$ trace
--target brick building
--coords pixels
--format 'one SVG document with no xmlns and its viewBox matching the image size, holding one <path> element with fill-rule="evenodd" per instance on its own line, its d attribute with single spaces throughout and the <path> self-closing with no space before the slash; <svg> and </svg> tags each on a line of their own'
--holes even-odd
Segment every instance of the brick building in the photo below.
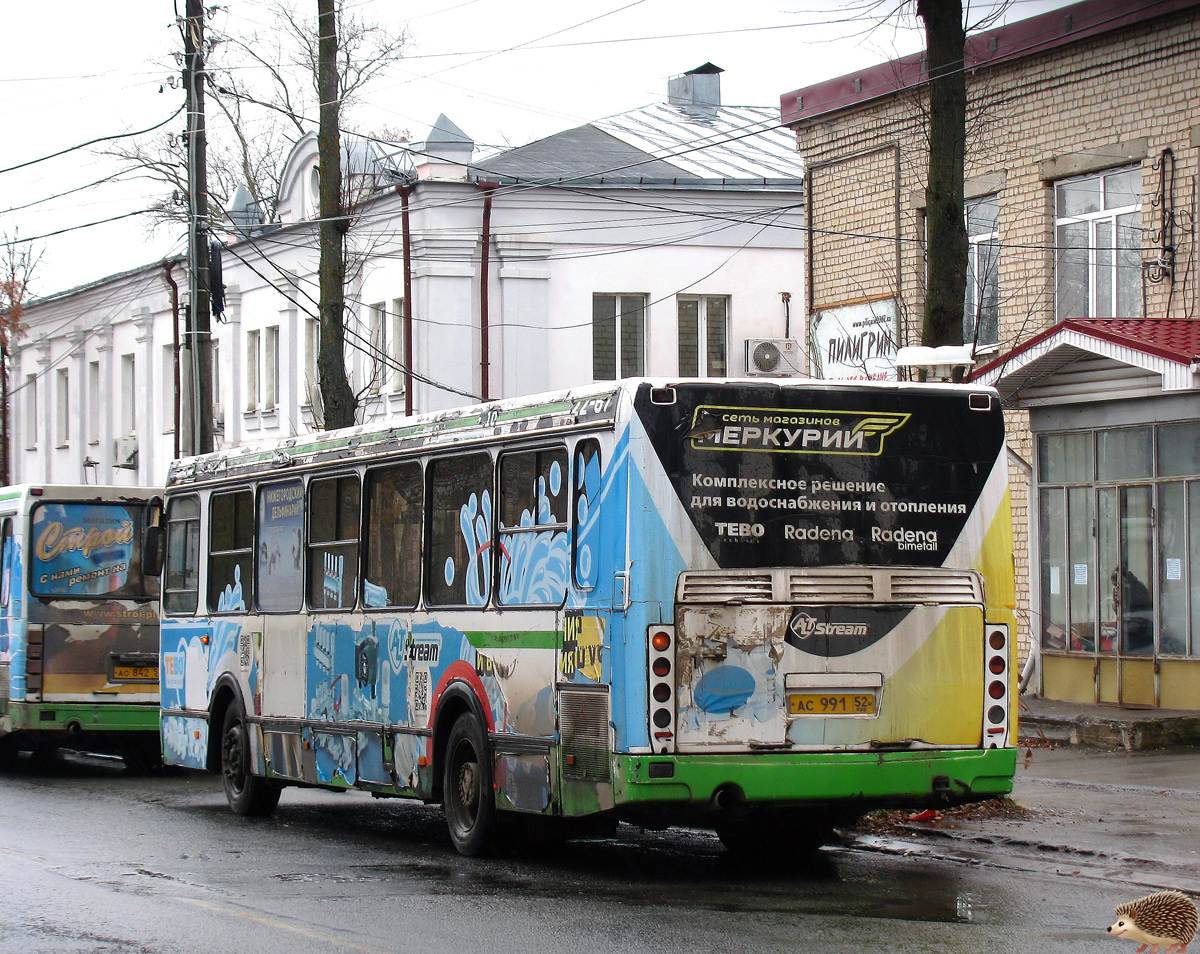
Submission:
<svg viewBox="0 0 1200 954">
<path fill-rule="evenodd" d="M 1171 518 L 1191 527 L 1191 535 L 1169 541 L 1161 523 L 1164 506 L 1200 487 L 1195 459 L 1161 464 L 1169 442 L 1200 439 L 1200 364 L 1175 354 L 1176 372 L 1145 373 L 1167 323 L 1196 321 L 1198 304 L 1194 217 L 1200 158 L 1200 5 L 1195 0 L 1087 0 L 968 38 L 967 220 L 970 250 L 964 341 L 973 346 L 981 380 L 998 385 L 1009 409 L 1022 656 L 1041 648 L 1040 686 L 1049 697 L 1200 709 L 1200 596 L 1168 605 L 1169 584 L 1200 590 L 1200 493 Z M 894 348 L 920 342 L 924 287 L 924 194 L 928 149 L 923 53 L 783 95 L 781 112 L 809 166 L 808 356 L 811 373 L 826 376 L 895 377 Z M 1103 640 L 1104 628 L 1122 627 L 1120 586 L 1109 592 L 1109 568 L 1095 533 L 1111 497 L 1125 501 L 1132 486 L 1146 487 L 1144 529 L 1119 509 L 1113 554 L 1140 541 L 1148 547 L 1153 638 L 1135 651 L 1125 633 Z M 1081 347 L 1064 322 L 1122 319 L 1120 346 Z M 1127 439 L 1146 449 L 1148 467 L 1119 477 L 1102 470 L 1105 449 Z M 1061 484 L 1061 448 L 1086 445 L 1069 486 Z M 1060 491 L 1080 510 L 1073 516 L 1038 512 Z M 1055 541 L 1072 534 L 1084 541 L 1073 557 Z M 1090 378 L 1066 374 L 1071 358 L 1089 368 Z M 1056 358 L 1028 346 L 1034 339 L 1053 342 Z M 1033 388 L 1027 375 L 1037 368 L 1042 376 Z"/>
</svg>

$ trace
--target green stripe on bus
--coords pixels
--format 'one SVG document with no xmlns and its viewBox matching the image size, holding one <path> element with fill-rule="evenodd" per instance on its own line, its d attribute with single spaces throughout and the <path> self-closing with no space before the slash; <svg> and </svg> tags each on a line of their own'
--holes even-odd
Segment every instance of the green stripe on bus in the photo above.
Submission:
<svg viewBox="0 0 1200 954">
<path fill-rule="evenodd" d="M 63 731 L 72 724 L 78 724 L 81 732 L 157 732 L 159 728 L 159 708 L 157 703 L 132 704 L 42 703 L 15 703 L 10 703 L 10 713 L 14 729 L 29 731 Z"/>
<path fill-rule="evenodd" d="M 558 645 L 558 635 L 556 631 L 471 631 L 464 634 L 472 646 L 477 650 L 496 649 L 555 649 Z"/>
</svg>

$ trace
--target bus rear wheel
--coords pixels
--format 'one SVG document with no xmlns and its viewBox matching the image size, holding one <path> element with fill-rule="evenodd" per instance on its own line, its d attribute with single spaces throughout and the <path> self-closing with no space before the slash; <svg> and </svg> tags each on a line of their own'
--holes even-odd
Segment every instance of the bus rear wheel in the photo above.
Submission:
<svg viewBox="0 0 1200 954">
<path fill-rule="evenodd" d="M 443 809 L 451 841 L 458 852 L 470 858 L 489 854 L 494 850 L 497 825 L 490 757 L 483 728 L 472 713 L 464 713 L 457 718 L 450 731 L 445 750 L 443 776 Z"/>
<path fill-rule="evenodd" d="M 245 716 L 240 704 L 234 702 L 226 711 L 221 739 L 221 767 L 224 789 L 230 808 L 237 814 L 245 816 L 268 816 L 274 811 L 280 798 L 282 787 L 278 782 L 253 775 L 250 771 L 249 760 L 250 756 Z"/>
</svg>

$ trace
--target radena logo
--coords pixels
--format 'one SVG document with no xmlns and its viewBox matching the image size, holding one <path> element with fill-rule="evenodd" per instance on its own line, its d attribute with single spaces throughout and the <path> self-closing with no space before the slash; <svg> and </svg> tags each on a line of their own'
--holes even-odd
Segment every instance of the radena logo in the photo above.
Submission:
<svg viewBox="0 0 1200 954">
<path fill-rule="evenodd" d="M 699 450 L 740 450 L 757 452 L 878 456 L 883 453 L 886 438 L 904 426 L 911 417 L 908 413 L 794 409 L 735 408 L 700 405 L 696 408 L 689 434 L 692 448 Z"/>
<path fill-rule="evenodd" d="M 823 622 L 803 612 L 796 612 L 789 623 L 789 630 L 798 640 L 804 640 L 810 637 L 823 636 L 843 636 L 860 637 L 869 635 L 869 628 L 867 623 L 853 622 Z"/>
</svg>

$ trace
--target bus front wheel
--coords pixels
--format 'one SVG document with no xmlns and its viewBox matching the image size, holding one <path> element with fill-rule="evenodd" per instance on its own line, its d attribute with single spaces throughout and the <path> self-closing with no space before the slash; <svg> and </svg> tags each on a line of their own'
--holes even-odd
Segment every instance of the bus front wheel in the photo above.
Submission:
<svg viewBox="0 0 1200 954">
<path fill-rule="evenodd" d="M 250 771 L 250 756 L 245 716 L 239 704 L 233 703 L 226 711 L 221 739 L 221 767 L 224 789 L 230 808 L 237 814 L 245 816 L 266 816 L 271 814 L 277 806 L 282 788 L 279 782 L 253 775 Z"/>
<path fill-rule="evenodd" d="M 484 731 L 477 718 L 472 713 L 464 713 L 457 718 L 450 731 L 445 750 L 443 776 L 443 808 L 450 837 L 457 851 L 465 856 L 476 857 L 488 854 L 493 850 L 496 832 L 496 816 L 490 759 Z"/>
</svg>

